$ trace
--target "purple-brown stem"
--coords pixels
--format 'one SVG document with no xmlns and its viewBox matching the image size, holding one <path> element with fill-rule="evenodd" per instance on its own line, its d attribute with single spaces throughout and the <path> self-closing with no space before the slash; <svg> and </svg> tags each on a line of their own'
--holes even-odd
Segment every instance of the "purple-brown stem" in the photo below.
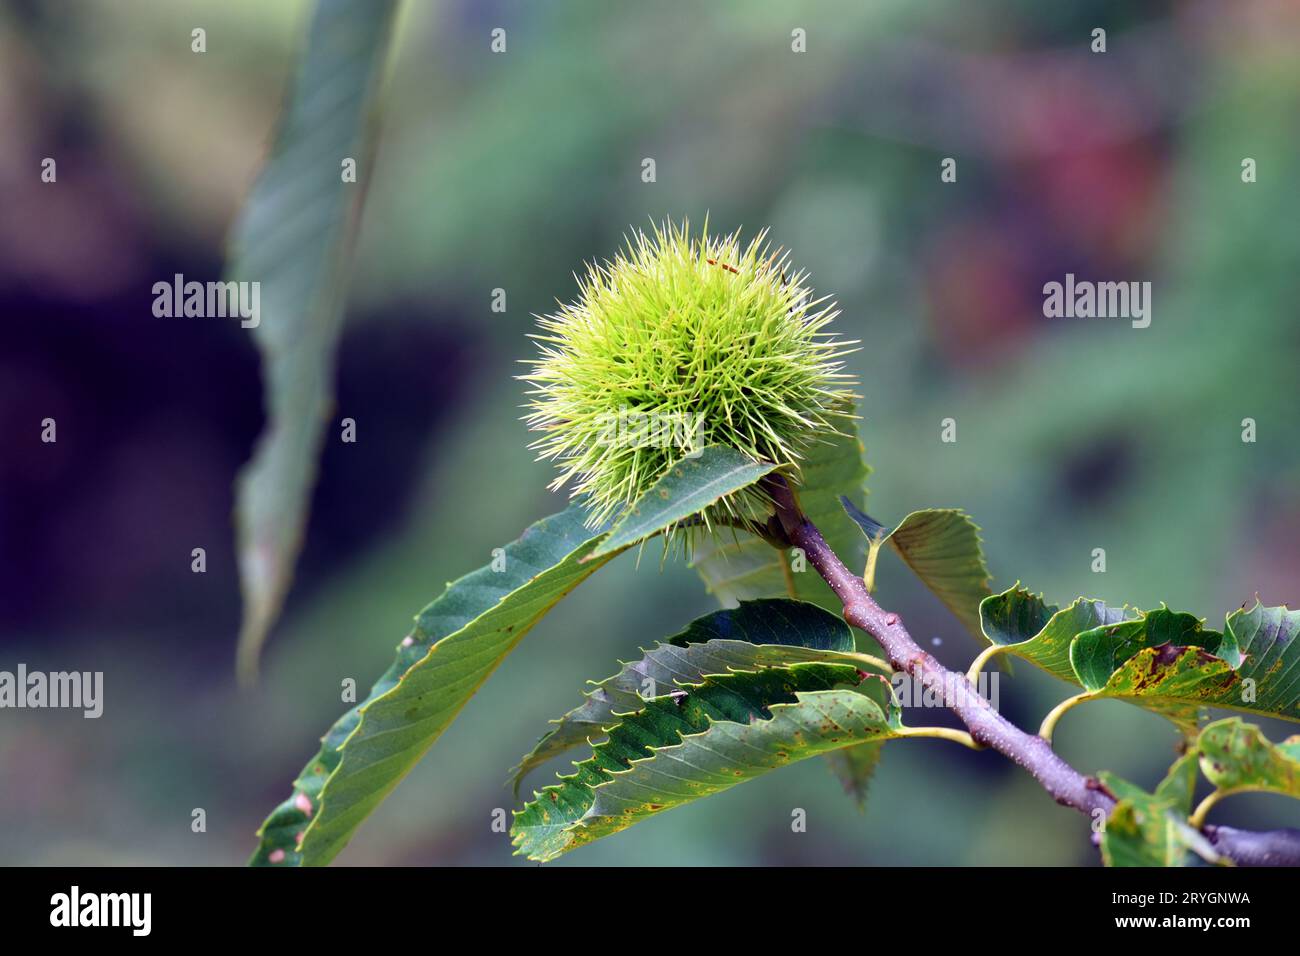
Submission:
<svg viewBox="0 0 1300 956">
<path fill-rule="evenodd" d="M 871 596 L 861 578 L 846 568 L 813 524 L 804 516 L 783 477 L 771 477 L 763 482 L 776 506 L 780 529 L 791 545 L 798 547 L 842 602 L 844 620 L 871 635 L 881 647 L 891 665 L 940 698 L 963 721 L 975 741 L 1001 753 L 1029 772 L 1057 802 L 1093 816 L 1097 808 L 1108 814 L 1117 801 L 1095 779 L 1081 774 L 1056 754 L 1046 739 L 1023 731 L 998 713 L 986 699 L 973 691 L 964 675 L 951 671 L 917 645 L 896 613 L 884 611 Z M 1300 865 L 1300 830 L 1286 829 L 1264 832 L 1248 832 L 1225 827 L 1206 826 L 1203 833 L 1217 852 L 1240 865 Z"/>
</svg>

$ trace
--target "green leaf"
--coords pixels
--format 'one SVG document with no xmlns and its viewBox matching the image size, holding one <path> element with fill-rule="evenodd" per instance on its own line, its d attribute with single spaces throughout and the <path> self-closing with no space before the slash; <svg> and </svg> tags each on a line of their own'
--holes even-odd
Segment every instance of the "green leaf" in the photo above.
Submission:
<svg viewBox="0 0 1300 956">
<path fill-rule="evenodd" d="M 840 782 L 846 794 L 852 798 L 860 811 L 864 810 L 869 786 L 881 759 L 883 745 L 879 742 L 867 742 L 827 753 L 827 760 L 834 774 Z"/>
<path fill-rule="evenodd" d="M 1144 647 L 1118 667 L 1102 687 L 1088 687 L 1094 699 L 1108 698 L 1126 700 L 1163 715 L 1180 727 L 1189 736 L 1194 735 L 1199 720 L 1201 705 L 1209 703 L 1225 683 L 1231 683 L 1235 678 L 1229 664 L 1200 647 L 1163 644 L 1157 647 Z"/>
<path fill-rule="evenodd" d="M 1112 773 L 1103 771 L 1099 776 L 1102 784 L 1118 799 L 1101 834 L 1101 852 L 1105 865 L 1115 867 L 1167 867 L 1188 865 L 1190 851 L 1211 862 L 1218 862 L 1218 856 L 1205 838 L 1185 821 L 1195 781 L 1195 755 L 1189 753 L 1176 762 L 1153 795 Z"/>
<path fill-rule="evenodd" d="M 1295 735 L 1279 744 L 1274 744 L 1265 737 L 1259 727 L 1244 723 L 1240 718 L 1232 717 L 1206 725 L 1198 739 L 1201 771 L 1220 790 L 1237 792 L 1264 791 L 1300 798 L 1300 735 Z"/>
<path fill-rule="evenodd" d="M 828 652 L 853 652 L 854 638 L 846 622 L 815 605 L 784 599 L 768 599 L 742 602 L 738 608 L 720 610 L 693 621 L 684 631 L 644 653 L 640 659 L 624 664 L 618 673 L 595 684 L 582 704 L 564 715 L 512 772 L 515 793 L 525 775 L 547 760 L 604 734 L 622 715 L 643 708 L 646 700 L 681 686 L 699 683 L 704 677 L 804 661 L 829 660 Z"/>
<path fill-rule="evenodd" d="M 1099 601 L 1081 598 L 1064 609 L 1049 604 L 1017 584 L 1006 591 L 982 600 L 980 610 L 982 631 L 989 641 L 1067 681 L 1079 683 L 1070 662 L 1070 644 L 1079 633 L 1101 626 L 1118 623 L 1141 613 L 1128 607 L 1112 608 Z"/>
<path fill-rule="evenodd" d="M 710 591 L 724 607 L 734 606 L 743 600 L 783 596 L 811 602 L 838 614 L 843 605 L 812 567 L 790 553 L 778 550 L 761 538 L 740 530 L 730 534 L 721 533 L 701 541 L 695 549 L 692 561 Z M 836 423 L 843 435 L 832 436 L 812 447 L 801 464 L 796 491 L 801 510 L 815 523 L 828 543 L 849 567 L 862 566 L 866 550 L 861 534 L 840 506 L 839 496 L 849 496 L 853 501 L 864 503 L 866 478 L 870 472 L 864 461 L 855 419 L 847 417 Z"/>
<path fill-rule="evenodd" d="M 245 608 L 238 647 L 239 674 L 246 683 L 255 677 L 261 646 L 281 610 L 301 544 L 324 431 L 331 411 L 334 355 L 342 321 L 347 271 L 376 141 L 376 105 L 396 8 L 395 0 L 322 0 L 314 15 L 269 162 L 256 183 L 231 234 L 228 280 L 259 283 L 258 320 L 251 333 L 263 357 L 267 420 L 253 457 L 236 480 L 238 564 Z M 342 158 L 356 159 L 357 183 L 342 182 Z"/>
<path fill-rule="evenodd" d="M 1106 822 L 1101 838 L 1101 854 L 1106 867 L 1166 867 L 1187 865 L 1194 831 L 1173 816 L 1171 802 L 1143 794 L 1123 798 L 1115 805 Z"/>
<path fill-rule="evenodd" d="M 993 643 L 1080 687 L 1092 698 L 1122 699 L 1166 716 L 1187 733 L 1194 733 L 1202 707 L 1213 706 L 1300 721 L 1300 615 L 1283 607 L 1241 609 L 1228 615 L 1225 633 L 1208 629 L 1194 616 L 1162 608 L 1145 613 L 1127 608 L 1116 609 L 1083 598 L 1061 612 L 1018 586 L 982 602 L 981 615 L 985 633 Z"/>
<path fill-rule="evenodd" d="M 1078 634 L 1069 647 L 1070 663 L 1078 680 L 1089 691 L 1100 691 L 1105 689 L 1118 669 L 1140 652 L 1168 646 L 1170 655 L 1178 648 L 1196 647 L 1209 654 L 1218 649 L 1224 637 L 1221 633 L 1204 629 L 1202 622 L 1193 615 L 1162 608 L 1147 613 L 1138 618 L 1100 626 Z"/>
<path fill-rule="evenodd" d="M 1191 813 L 1197 778 L 1198 754 L 1193 748 L 1177 760 L 1171 767 L 1154 792 L 1154 796 L 1162 800 L 1170 802 L 1176 812 L 1185 817 Z"/>
<path fill-rule="evenodd" d="M 869 589 L 874 589 L 874 572 L 879 552 L 886 542 L 890 543 L 906 564 L 975 637 L 981 638 L 980 603 L 992 593 L 989 584 L 991 577 L 984 558 L 978 526 L 960 509 L 929 509 L 910 513 L 890 532 L 846 499 L 841 502 L 844 509 L 867 537 L 869 549 L 865 577 Z"/>
<path fill-rule="evenodd" d="M 1232 655 L 1221 656 L 1239 658 L 1237 671 L 1240 682 L 1228 690 L 1240 699 L 1237 704 L 1223 703 L 1219 705 L 1300 722 L 1300 612 L 1283 606 L 1265 607 L 1258 601 L 1248 610 L 1243 607 L 1229 614 L 1226 621 L 1225 648 L 1231 641 Z"/>
<path fill-rule="evenodd" d="M 504 548 L 504 570 L 483 567 L 454 582 L 417 616 L 413 631 L 397 650 L 397 659 L 361 703 L 339 720 L 323 739 L 323 747 L 296 780 L 294 794 L 275 809 L 259 831 L 261 841 L 250 863 L 259 864 L 321 865 L 329 862 L 346 844 L 357 827 L 410 770 L 502 660 L 545 613 L 613 556 L 584 561 L 600 537 L 584 525 L 586 514 L 577 503 L 564 511 L 531 525 L 518 539 Z"/>
<path fill-rule="evenodd" d="M 842 602 L 796 549 L 779 550 L 759 536 L 739 530 L 702 539 L 693 550 L 692 563 L 710 591 L 723 607 L 734 607 L 741 601 L 782 596 L 813 603 L 837 615 L 842 614 Z M 810 449 L 800 466 L 796 492 L 800 508 L 816 525 L 831 548 L 850 567 L 861 567 L 866 558 L 865 542 L 840 504 L 841 497 L 865 506 L 866 481 L 871 469 L 864 463 L 864 452 L 852 406 L 847 406 L 837 428 L 842 433 L 823 440 Z M 832 768 L 844 780 L 842 765 Z"/>
<path fill-rule="evenodd" d="M 1195 616 L 1162 608 L 1135 618 L 1081 632 L 1070 645 L 1070 661 L 1078 682 L 1094 696 L 1127 699 L 1163 714 L 1190 734 L 1197 728 L 1199 706 L 1198 697 L 1231 676 L 1231 667 L 1212 653 L 1222 644 L 1223 634 L 1205 629 Z"/>
<path fill-rule="evenodd" d="M 1098 697 L 1123 699 L 1163 714 L 1189 732 L 1194 731 L 1200 709 L 1209 705 L 1300 722 L 1300 614 L 1281 608 L 1263 608 L 1258 603 L 1249 611 L 1241 609 L 1228 616 L 1225 633 L 1199 628 L 1189 629 L 1190 615 L 1178 615 L 1163 609 L 1146 614 L 1147 628 L 1136 640 L 1128 631 L 1100 638 L 1094 634 L 1080 635 L 1079 660 L 1091 662 L 1081 675 Z M 1102 667 L 1091 667 L 1095 658 L 1104 661 L 1109 653 L 1113 659 L 1124 658 L 1099 688 Z M 1122 645 L 1120 653 L 1112 653 L 1111 645 Z M 1140 648 L 1125 658 L 1125 653 L 1135 647 Z"/>
<path fill-rule="evenodd" d="M 775 464 L 755 461 L 737 450 L 714 444 L 705 448 L 697 457 L 681 459 L 670 467 L 644 495 L 630 506 L 615 524 L 609 536 L 592 555 L 598 557 L 632 545 L 699 513 L 722 498 L 751 485 L 777 468 Z"/>
<path fill-rule="evenodd" d="M 610 729 L 608 740 L 594 747 L 592 757 L 576 765 L 576 773 L 537 793 L 536 799 L 517 813 L 512 833 L 517 853 L 542 862 L 628 827 L 649 816 L 714 793 L 809 756 L 897 735 L 900 726 L 887 681 L 870 677 L 854 687 L 861 675 L 851 664 L 803 663 L 756 672 L 707 677 L 689 690 L 653 699 Z"/>
</svg>

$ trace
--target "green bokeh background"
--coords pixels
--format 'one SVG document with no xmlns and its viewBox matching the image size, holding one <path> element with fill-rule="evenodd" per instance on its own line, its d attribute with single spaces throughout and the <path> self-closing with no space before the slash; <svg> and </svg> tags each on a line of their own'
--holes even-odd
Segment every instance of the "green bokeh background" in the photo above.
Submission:
<svg viewBox="0 0 1300 956">
<path fill-rule="evenodd" d="M 407 438 L 413 473 L 385 531 L 302 582 L 269 644 L 261 685 L 241 694 L 232 680 L 237 592 L 229 560 L 187 617 L 103 610 L 89 598 L 68 615 L 6 626 L 0 664 L 106 670 L 106 716 L 95 722 L 64 713 L 0 713 L 0 863 L 237 864 L 249 855 L 254 832 L 337 715 L 343 677 L 368 688 L 419 609 L 533 520 L 562 507 L 526 447 L 517 360 L 530 354 L 531 315 L 572 294 L 581 262 L 610 254 L 628 229 L 665 216 L 770 231 L 841 305 L 840 332 L 856 340 L 872 515 L 887 523 L 920 506 L 962 506 L 982 525 L 996 589 L 1021 581 L 1061 604 L 1078 595 L 1193 611 L 1215 627 L 1242 602 L 1300 600 L 1299 314 L 1300 268 L 1300 11 L 1285 3 L 897 3 L 408 3 L 401 15 L 384 104 L 383 130 L 353 270 L 344 349 L 407 341 L 414 325 L 433 323 L 465 345 L 420 356 L 431 386 L 447 375 L 461 383 L 432 428 Z M 37 211 L 29 193 L 54 104 L 76 101 L 90 169 L 107 169 L 157 236 L 219 264 L 222 239 L 259 167 L 309 7 L 299 2 L 67 3 L 0 10 L 0 172 L 14 203 L 3 231 L 7 284 L 65 281 L 60 232 L 89 244 L 77 267 L 116 280 L 113 233 Z M 929 740 L 890 745 L 861 814 L 816 759 L 658 818 L 552 864 L 1096 864 L 1083 817 L 1056 805 L 1021 771 L 999 757 Z M 576 704 L 582 684 L 715 606 L 690 569 L 625 556 L 578 590 L 529 634 L 420 765 L 359 831 L 339 864 L 518 864 L 491 814 L 513 805 L 503 779 L 552 719 Z M 1060 753 L 1083 771 L 1108 768 L 1150 787 L 1173 759 L 1174 731 L 1158 717 L 1109 701 L 1071 712 L 1055 735 Z M 1043 318 L 1041 286 L 1064 275 L 1154 283 L 1153 324 Z M 878 592 L 947 665 L 964 667 L 977 648 L 942 608 L 887 558 Z M 999 686 L 1002 711 L 1028 728 L 1069 690 L 1023 664 Z M 1250 795 L 1224 802 L 1214 820 L 1258 827 L 1300 824 L 1300 811 L 1282 798 Z M 142 305 L 121 334 L 162 336 Z M 255 367 L 243 330 L 217 330 Z M 137 609 L 163 584 L 141 571 Z M 208 54 L 189 52 L 191 27 L 208 30 Z M 489 30 L 507 29 L 508 53 L 489 53 Z M 958 182 L 939 182 L 942 158 L 957 158 Z M 957 419 L 958 442 L 939 442 L 940 420 Z M 1109 30 L 1105 55 L 1087 48 L 1096 26 Z M 1242 157 L 1258 161 L 1258 182 L 1241 182 Z M 192 808 L 207 810 L 207 833 L 190 832 Z M 807 833 L 790 832 L 792 809 L 807 810 Z M 807 53 L 790 52 L 793 28 L 807 30 Z M 507 290 L 507 312 L 490 311 L 492 289 Z M 308 534 L 304 563 L 331 543 Z M 1241 442 L 1244 417 L 1257 421 L 1258 442 Z M 645 156 L 656 158 L 657 182 L 640 181 Z M 1096 547 L 1106 549 L 1107 572 L 1091 572 Z M 369 454 L 363 417 L 353 455 Z"/>
</svg>

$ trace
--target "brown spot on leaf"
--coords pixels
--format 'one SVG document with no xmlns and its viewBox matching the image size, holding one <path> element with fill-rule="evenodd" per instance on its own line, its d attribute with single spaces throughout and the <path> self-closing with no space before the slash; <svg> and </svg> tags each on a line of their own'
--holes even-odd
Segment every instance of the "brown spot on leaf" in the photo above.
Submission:
<svg viewBox="0 0 1300 956">
<path fill-rule="evenodd" d="M 1177 661 L 1186 648 L 1174 645 L 1170 642 L 1155 647 L 1153 663 L 1156 667 L 1167 667 Z"/>
</svg>

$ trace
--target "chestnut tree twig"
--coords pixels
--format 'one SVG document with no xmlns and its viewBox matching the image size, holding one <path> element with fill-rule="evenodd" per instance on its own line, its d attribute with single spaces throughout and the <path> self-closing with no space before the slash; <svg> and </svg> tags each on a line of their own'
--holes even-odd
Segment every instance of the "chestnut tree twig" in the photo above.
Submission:
<svg viewBox="0 0 1300 956">
<path fill-rule="evenodd" d="M 794 494 L 783 477 L 773 474 L 762 482 L 775 506 L 780 529 L 790 545 L 798 547 L 842 602 L 844 620 L 868 633 L 881 646 L 889 663 L 939 698 L 965 724 L 974 742 L 997 751 L 1028 771 L 1057 802 L 1095 817 L 1097 809 L 1108 815 L 1117 801 L 1095 778 L 1083 775 L 1063 760 L 1043 737 L 1027 733 L 1006 719 L 959 673 L 947 669 L 913 640 L 897 613 L 884 611 L 874 600 L 860 577 L 847 569 L 809 519 L 800 510 Z M 1201 830 L 1215 851 L 1237 865 L 1300 865 L 1300 830 L 1290 829 L 1256 832 L 1210 825 Z"/>
</svg>

